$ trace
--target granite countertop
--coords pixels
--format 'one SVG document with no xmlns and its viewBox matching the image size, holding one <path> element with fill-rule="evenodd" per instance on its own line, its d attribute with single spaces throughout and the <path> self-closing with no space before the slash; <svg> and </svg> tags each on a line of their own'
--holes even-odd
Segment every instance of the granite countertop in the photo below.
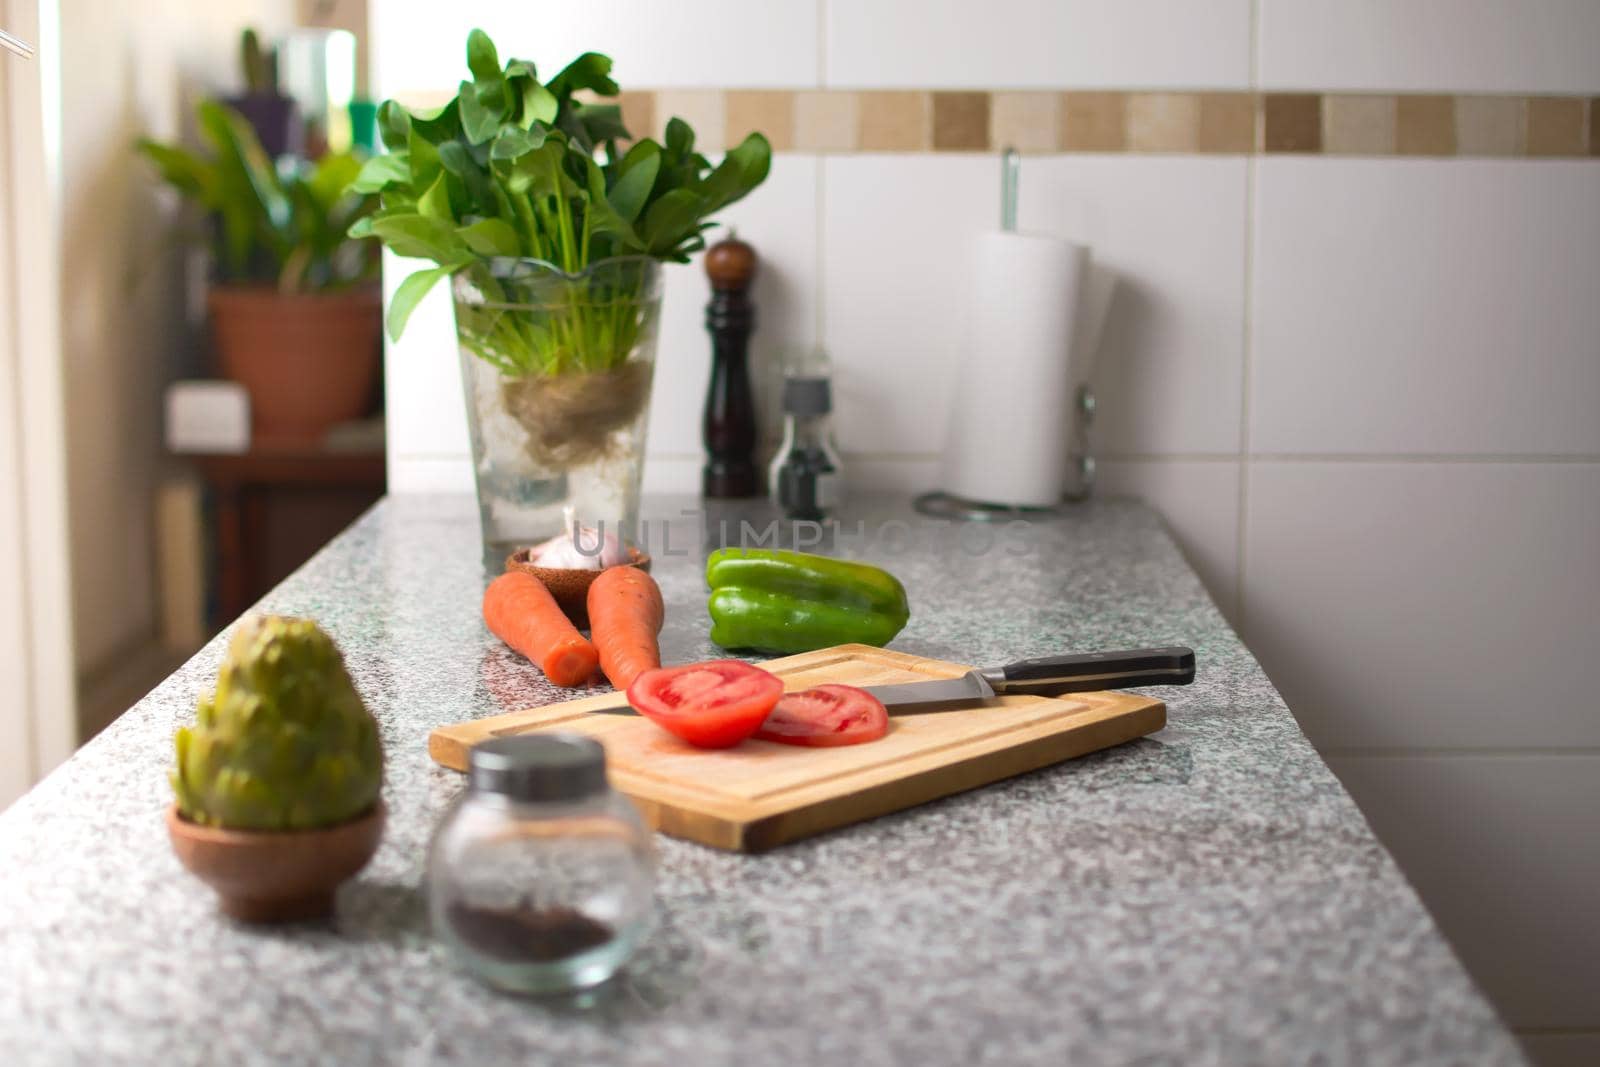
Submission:
<svg viewBox="0 0 1600 1067">
<path fill-rule="evenodd" d="M 838 547 L 892 558 L 913 599 L 914 617 L 894 648 L 978 665 L 1071 649 L 1191 644 L 1199 661 L 1195 685 L 1154 691 L 1169 702 L 1169 726 L 1151 738 L 753 857 L 659 837 L 659 922 L 626 975 L 584 998 L 533 1002 L 494 995 L 455 971 L 428 933 L 419 887 L 429 833 L 462 779 L 429 763 L 424 740 L 433 726 L 556 699 L 557 691 L 484 631 L 477 611 L 484 575 L 472 503 L 465 497 L 395 497 L 384 501 L 263 601 L 264 609 L 316 617 L 337 639 L 385 737 L 390 825 L 375 861 L 343 891 L 336 921 L 274 930 L 243 928 L 218 916 L 210 892 L 178 867 L 163 828 L 172 735 L 215 676 L 220 637 L 0 817 L 5 910 L 0 926 L 0 1063 L 174 1064 L 620 1063 L 673 1065 L 1036 1063 L 1519 1064 L 1522 1056 L 1344 790 L 1314 752 L 1261 669 L 1221 617 L 1152 511 L 1133 501 L 1100 501 L 1031 527 L 936 527 L 899 500 L 870 500 L 845 514 Z M 668 661 L 712 656 L 702 605 L 702 533 L 745 514 L 735 507 L 703 523 L 685 512 L 694 501 L 648 500 L 646 530 L 670 613 L 663 648 Z"/>
</svg>

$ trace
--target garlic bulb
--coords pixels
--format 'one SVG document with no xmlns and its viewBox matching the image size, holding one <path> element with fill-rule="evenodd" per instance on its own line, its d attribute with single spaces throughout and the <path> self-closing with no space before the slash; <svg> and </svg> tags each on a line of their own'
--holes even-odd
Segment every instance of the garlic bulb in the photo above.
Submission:
<svg viewBox="0 0 1600 1067">
<path fill-rule="evenodd" d="M 614 532 L 607 532 L 602 536 L 598 528 L 578 525 L 573 508 L 568 507 L 563 510 L 567 532 L 533 547 L 529 550 L 529 562 L 537 566 L 555 569 L 598 570 L 628 563 L 631 558 Z"/>
</svg>

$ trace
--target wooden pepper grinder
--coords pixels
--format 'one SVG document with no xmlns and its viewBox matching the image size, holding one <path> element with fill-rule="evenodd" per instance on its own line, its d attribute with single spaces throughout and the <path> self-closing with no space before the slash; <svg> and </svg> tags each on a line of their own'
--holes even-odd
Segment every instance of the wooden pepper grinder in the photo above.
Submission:
<svg viewBox="0 0 1600 1067">
<path fill-rule="evenodd" d="M 737 498 L 757 496 L 762 492 L 762 480 L 752 454 L 758 437 L 748 362 L 748 343 L 755 324 L 755 310 L 748 298 L 748 289 L 757 269 L 757 256 L 751 246 L 731 236 L 710 247 L 703 262 L 714 292 L 707 306 L 706 324 L 713 340 L 713 362 L 703 421 L 703 440 L 710 457 L 703 469 L 703 496 L 710 498 Z"/>
</svg>

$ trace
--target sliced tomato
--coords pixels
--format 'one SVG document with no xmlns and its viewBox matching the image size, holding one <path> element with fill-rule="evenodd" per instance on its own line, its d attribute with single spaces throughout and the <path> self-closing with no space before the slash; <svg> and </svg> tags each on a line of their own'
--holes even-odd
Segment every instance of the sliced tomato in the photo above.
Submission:
<svg viewBox="0 0 1600 1067">
<path fill-rule="evenodd" d="M 884 705 L 870 693 L 855 687 L 836 684 L 826 684 L 783 696 L 755 735 L 759 739 L 795 745 L 825 747 L 848 745 L 874 741 L 886 735 L 888 728 L 888 716 Z"/>
<path fill-rule="evenodd" d="M 783 694 L 783 684 L 776 675 L 739 660 L 716 660 L 647 671 L 640 674 L 627 689 L 628 702 L 639 712 L 683 740 L 702 748 L 723 748 L 735 745 L 754 734 Z"/>
</svg>

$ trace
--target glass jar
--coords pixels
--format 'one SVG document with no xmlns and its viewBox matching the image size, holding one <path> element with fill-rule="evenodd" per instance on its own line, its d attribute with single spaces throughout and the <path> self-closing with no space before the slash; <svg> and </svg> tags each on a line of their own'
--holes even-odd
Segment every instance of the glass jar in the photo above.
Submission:
<svg viewBox="0 0 1600 1067">
<path fill-rule="evenodd" d="M 592 739 L 577 734 L 540 734 L 489 740 L 471 749 L 468 790 L 441 822 L 433 838 L 428 861 L 428 902 L 433 929 L 465 969 L 496 988 L 518 993 L 560 993 L 592 986 L 610 978 L 632 954 L 650 919 L 654 874 L 652 841 L 633 804 L 608 786 L 603 748 Z"/>
<path fill-rule="evenodd" d="M 455 318 L 486 559 L 500 560 L 513 551 L 563 532 L 565 508 L 572 507 L 579 521 L 630 541 L 636 526 L 661 295 L 660 264 L 646 256 L 604 259 L 573 275 L 543 261 L 503 258 L 476 262 L 453 277 Z"/>
</svg>

